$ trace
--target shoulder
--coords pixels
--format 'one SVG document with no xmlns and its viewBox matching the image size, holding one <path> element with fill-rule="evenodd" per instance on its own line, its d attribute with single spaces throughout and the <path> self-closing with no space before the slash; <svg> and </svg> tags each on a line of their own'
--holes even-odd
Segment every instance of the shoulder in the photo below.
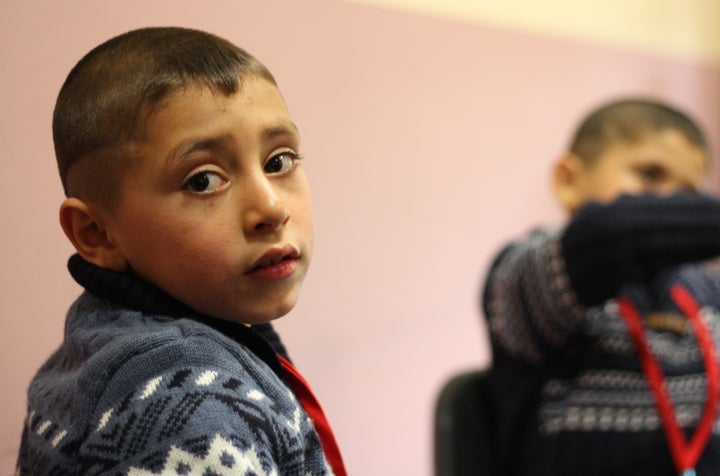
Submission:
<svg viewBox="0 0 720 476">
<path fill-rule="evenodd" d="M 548 262 L 555 260 L 560 255 L 559 238 L 562 232 L 563 227 L 545 227 L 543 228 L 535 228 L 520 238 L 505 245 L 496 255 L 490 266 L 490 274 L 502 274 L 506 272 L 514 273 L 519 272 L 526 266 L 546 266 Z"/>
<path fill-rule="evenodd" d="M 155 471 L 174 461 L 197 461 L 226 454 L 260 474 L 271 474 L 276 462 L 303 456 L 308 440 L 315 435 L 295 397 L 268 365 L 247 348 L 208 326 L 188 319 L 173 320 L 131 312 L 88 297 L 78 301 L 69 315 L 65 343 L 35 378 L 30 390 L 30 415 L 25 445 L 49 460 L 81 461 L 83 474 L 97 474 L 110 469 L 148 468 Z M 322 451 L 315 459 L 322 460 Z"/>
<path fill-rule="evenodd" d="M 539 227 L 531 229 L 530 231 L 506 244 L 501 249 L 498 258 L 511 251 L 519 251 L 535 249 L 545 246 L 553 240 L 557 240 L 564 228 L 560 226 L 554 226 L 552 227 Z"/>
<path fill-rule="evenodd" d="M 65 371 L 69 370 L 86 374 L 83 381 L 99 385 L 125 375 L 124 387 L 133 386 L 162 371 L 184 364 L 201 367 L 212 366 L 232 372 L 239 372 L 250 363 L 257 364 L 257 359 L 246 347 L 207 325 L 192 319 L 178 319 L 128 310 L 86 293 L 75 302 L 68 314 L 64 342 L 44 370 L 62 367 Z"/>
<path fill-rule="evenodd" d="M 76 304 L 69 314 L 64 342 L 58 353 L 61 359 L 55 358 L 54 371 L 78 373 L 79 384 L 89 386 L 87 393 L 99 398 L 101 394 L 112 399 L 130 389 L 134 389 L 161 375 L 167 377 L 170 369 L 193 369 L 201 371 L 208 369 L 233 375 L 251 376 L 279 381 L 270 367 L 264 362 L 241 341 L 236 340 L 206 324 L 190 318 L 175 319 L 160 315 L 147 314 L 118 307 L 89 295 L 84 295 Z M 241 326 L 228 323 L 228 328 Z"/>
<path fill-rule="evenodd" d="M 680 266 L 667 274 L 663 274 L 657 277 L 652 284 L 656 288 L 662 290 L 666 290 L 669 284 L 678 284 L 686 288 L 702 306 L 709 306 L 717 309 L 720 308 L 720 259 L 716 259 L 695 263 L 691 263 Z"/>
</svg>

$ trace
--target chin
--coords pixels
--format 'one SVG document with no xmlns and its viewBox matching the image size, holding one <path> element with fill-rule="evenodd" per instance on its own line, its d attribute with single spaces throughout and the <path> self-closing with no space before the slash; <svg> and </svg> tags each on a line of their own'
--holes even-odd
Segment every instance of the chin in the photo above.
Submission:
<svg viewBox="0 0 720 476">
<path fill-rule="evenodd" d="M 266 322 L 269 322 L 283 317 L 289 313 L 295 306 L 295 301 L 293 301 L 293 303 L 283 307 L 279 308 L 275 312 L 268 316 L 268 318 Z"/>
<path fill-rule="evenodd" d="M 295 306 L 296 301 L 292 299 L 292 302 L 282 303 L 271 309 L 263 309 L 247 310 L 238 318 L 230 318 L 231 321 L 240 322 L 247 324 L 259 324 L 268 323 L 283 317 L 291 311 Z"/>
</svg>

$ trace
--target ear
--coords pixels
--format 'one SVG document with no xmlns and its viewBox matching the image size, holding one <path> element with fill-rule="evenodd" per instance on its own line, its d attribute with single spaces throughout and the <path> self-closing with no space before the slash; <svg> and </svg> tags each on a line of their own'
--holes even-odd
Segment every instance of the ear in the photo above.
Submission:
<svg viewBox="0 0 720 476">
<path fill-rule="evenodd" d="M 129 264 L 121 251 L 109 236 L 101 219 L 101 212 L 78 198 L 69 197 L 60 206 L 60 222 L 65 234 L 78 252 L 85 260 L 102 268 L 121 272 L 127 270 Z"/>
<path fill-rule="evenodd" d="M 553 172 L 553 182 L 555 197 L 568 213 L 572 213 L 581 205 L 583 198 L 581 183 L 584 176 L 585 166 L 581 159 L 574 154 L 568 153 L 556 162 Z"/>
</svg>

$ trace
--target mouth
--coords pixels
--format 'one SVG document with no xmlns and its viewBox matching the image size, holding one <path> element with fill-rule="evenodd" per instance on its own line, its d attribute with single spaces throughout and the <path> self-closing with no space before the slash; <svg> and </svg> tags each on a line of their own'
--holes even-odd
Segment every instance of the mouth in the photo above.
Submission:
<svg viewBox="0 0 720 476">
<path fill-rule="evenodd" d="M 290 245 L 287 245 L 282 247 L 274 248 L 267 252 L 254 263 L 251 266 L 247 274 L 257 274 L 263 271 L 278 268 L 287 267 L 288 264 L 293 264 L 299 259 L 300 255 L 297 249 Z"/>
</svg>

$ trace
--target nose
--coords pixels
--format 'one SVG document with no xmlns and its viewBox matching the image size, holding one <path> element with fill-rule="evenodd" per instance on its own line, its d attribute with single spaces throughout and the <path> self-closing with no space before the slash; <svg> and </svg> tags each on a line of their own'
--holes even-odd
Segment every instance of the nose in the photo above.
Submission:
<svg viewBox="0 0 720 476">
<path fill-rule="evenodd" d="M 281 195 L 276 191 L 271 182 L 267 177 L 262 177 L 247 186 L 243 199 L 244 212 L 243 225 L 246 233 L 250 235 L 255 234 L 268 234 L 277 232 L 290 220 L 290 214 Z"/>
</svg>

